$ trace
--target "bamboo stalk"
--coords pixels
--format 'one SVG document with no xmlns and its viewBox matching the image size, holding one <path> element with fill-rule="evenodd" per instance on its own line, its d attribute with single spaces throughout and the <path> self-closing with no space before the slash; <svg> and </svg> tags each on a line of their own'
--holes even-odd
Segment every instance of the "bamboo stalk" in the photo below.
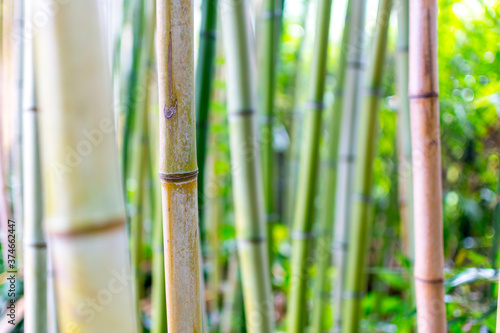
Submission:
<svg viewBox="0 0 500 333">
<path fill-rule="evenodd" d="M 235 312 L 237 312 L 237 301 L 239 297 L 240 287 L 240 277 L 238 271 L 238 257 L 236 251 L 230 255 L 228 261 L 228 265 L 225 291 L 223 297 L 223 306 L 221 318 L 220 329 L 220 333 L 231 333 L 236 331 L 234 328 L 234 322 L 233 318 L 236 317 Z"/>
<path fill-rule="evenodd" d="M 333 233 L 335 210 L 336 206 L 335 201 L 335 195 L 337 187 L 337 162 L 339 146 L 343 105 L 343 89 L 346 79 L 346 66 L 347 60 L 346 53 L 342 51 L 347 43 L 349 32 L 349 7 L 346 11 L 345 23 L 342 37 L 340 57 L 336 87 L 334 92 L 335 97 L 330 123 L 328 129 L 328 140 L 326 144 L 328 148 L 325 164 L 324 177 L 324 187 L 322 195 L 321 208 L 319 220 L 318 236 L 315 256 L 317 271 L 317 276 L 315 284 L 312 317 L 312 322 L 311 333 L 321 333 L 326 329 L 323 324 L 325 302 L 331 298 L 330 287 L 330 282 L 328 279 L 327 272 L 331 262 L 331 255 L 330 251 Z"/>
<path fill-rule="evenodd" d="M 413 227 L 413 191 L 411 161 L 411 136 L 410 113 L 408 95 L 408 42 L 409 36 L 408 32 L 409 12 L 409 0 L 398 0 L 397 4 L 398 8 L 398 28 L 397 43 L 396 66 L 397 91 L 399 99 L 399 104 L 398 133 L 400 145 L 399 170 L 401 181 L 399 182 L 400 202 L 400 208 L 402 223 L 406 232 L 404 240 L 404 251 L 412 263 L 414 256 Z"/>
<path fill-rule="evenodd" d="M 262 10 L 260 14 L 261 23 L 258 25 L 259 33 L 257 35 L 259 44 L 258 73 L 258 94 L 260 122 L 259 126 L 262 175 L 264 193 L 264 208 L 266 216 L 269 264 L 272 266 L 273 258 L 273 248 L 272 239 L 273 225 L 276 221 L 276 216 L 274 199 L 276 183 L 275 182 L 273 162 L 274 157 L 273 142 L 273 127 L 275 83 L 277 54 L 279 39 L 277 24 L 281 15 L 281 1 L 273 0 L 264 0 Z"/>
<path fill-rule="evenodd" d="M 37 106 L 35 94 L 32 39 L 25 40 L 23 65 L 24 69 L 23 90 L 23 158 L 25 162 L 23 170 L 24 216 L 24 238 L 23 242 L 25 258 L 24 273 L 24 286 L 25 308 L 24 329 L 26 333 L 48 332 L 47 321 L 47 248 L 44 233 L 42 229 L 42 208 L 40 164 L 38 137 L 38 123 Z M 31 2 L 25 1 L 25 21 L 29 20 L 31 11 Z"/>
<path fill-rule="evenodd" d="M 382 80 L 387 44 L 387 37 L 392 0 L 381 0 L 378 7 L 376 24 L 369 67 L 360 117 L 359 131 L 360 135 L 357 145 L 357 151 L 356 176 L 354 180 L 354 188 L 352 202 L 352 216 L 350 224 L 350 234 L 347 261 L 343 309 L 342 332 L 359 332 L 359 322 L 361 318 L 361 303 L 365 289 L 365 279 L 366 255 L 368 250 L 373 212 L 372 192 L 373 180 L 373 166 L 376 153 L 376 145 L 378 133 L 379 106 L 382 86 Z"/>
<path fill-rule="evenodd" d="M 99 22 L 99 5 L 97 0 L 73 1 L 61 5 L 54 0 L 47 3 L 59 10 L 35 36 L 37 94 L 40 98 L 41 119 L 40 128 L 41 140 L 44 151 L 42 162 L 45 198 L 44 205 L 44 217 L 54 265 L 59 325 L 64 332 L 73 330 L 87 332 L 107 331 L 136 332 L 136 326 L 123 202 L 113 122 L 111 79 L 106 55 L 107 49 L 103 40 Z M 46 5 L 47 1 L 35 1 L 34 14 Z"/>
<path fill-rule="evenodd" d="M 292 248 L 290 294 L 288 302 L 287 327 L 287 333 L 299 333 L 304 331 L 307 319 L 303 307 L 306 302 L 307 268 L 309 259 L 314 217 L 314 200 L 316 196 L 316 188 L 317 168 L 319 156 L 319 142 L 321 130 L 321 117 L 324 106 L 323 102 L 329 29 L 332 0 L 319 0 L 317 10 L 316 33 L 312 63 L 310 71 L 308 100 L 304 123 L 304 136 L 301 155 L 297 190 L 298 194 L 292 231 Z"/>
<path fill-rule="evenodd" d="M 195 93 L 197 151 L 197 158 L 199 171 L 198 190 L 198 197 L 200 228 L 202 233 L 204 228 L 203 224 L 205 191 L 205 168 L 208 137 L 210 98 L 214 70 L 215 56 L 217 45 L 216 41 L 217 35 L 217 0 L 202 0 L 202 21 L 201 26 L 197 66 L 196 70 Z"/>
<path fill-rule="evenodd" d="M 437 50 L 437 2 L 433 0 L 416 0 L 410 2 L 409 49 L 409 89 L 414 196 L 415 246 L 415 267 L 414 271 L 417 307 L 417 320 L 419 332 L 446 332 L 446 315 L 444 299 L 444 262 L 443 247 L 441 158 L 439 120 L 438 77 Z"/>
<path fill-rule="evenodd" d="M 202 316 L 198 221 L 197 188 L 197 170 L 195 138 L 193 60 L 193 19 L 192 2 L 188 0 L 175 1 L 165 0 L 157 0 L 157 59 L 158 67 L 160 139 L 160 175 L 162 186 L 162 194 L 164 230 L 168 330 L 172 332 L 202 332 Z"/>
<path fill-rule="evenodd" d="M 343 296 L 349 235 L 349 222 L 351 218 L 351 202 L 353 186 L 356 155 L 356 145 L 357 123 L 360 107 L 360 86 L 364 70 L 363 55 L 366 0 L 351 0 L 348 5 L 345 22 L 350 21 L 346 41 L 342 47 L 342 51 L 347 59 L 345 84 L 343 92 L 343 105 L 337 167 L 337 185 L 335 201 L 336 205 L 333 248 L 334 263 L 336 267 L 336 280 L 334 284 L 334 333 L 340 332 L 342 323 Z"/>
<path fill-rule="evenodd" d="M 226 60 L 228 114 L 229 118 L 230 142 L 233 187 L 239 260 L 241 269 L 247 331 L 251 333 L 262 333 L 273 332 L 274 321 L 273 316 L 273 304 L 267 250 L 266 231 L 264 209 L 262 199 L 262 182 L 260 170 L 259 150 L 255 120 L 255 88 L 253 74 L 255 64 L 251 48 L 253 37 L 249 15 L 248 3 L 244 0 L 228 0 L 221 3 L 221 11 L 223 27 L 223 37 Z"/>
</svg>

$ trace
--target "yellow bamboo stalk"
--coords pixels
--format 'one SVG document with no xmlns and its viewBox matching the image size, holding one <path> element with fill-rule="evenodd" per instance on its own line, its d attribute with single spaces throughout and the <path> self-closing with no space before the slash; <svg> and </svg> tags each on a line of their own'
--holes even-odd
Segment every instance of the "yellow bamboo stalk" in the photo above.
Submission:
<svg viewBox="0 0 500 333">
<path fill-rule="evenodd" d="M 159 97 L 160 157 L 159 169 L 162 187 L 162 202 L 163 206 L 165 259 L 168 331 L 173 332 L 202 332 L 201 284 L 200 273 L 197 190 L 197 173 L 194 103 L 193 10 L 191 0 L 157 0 L 157 53 Z"/>
<path fill-rule="evenodd" d="M 415 252 L 415 267 L 414 271 L 417 307 L 417 314 L 418 332 L 423 333 L 441 333 L 446 332 L 446 313 L 444 299 L 444 264 L 443 245 L 441 159 L 440 142 L 438 84 L 437 43 L 437 0 L 411 0 L 410 5 L 409 94 L 410 104 L 412 157 L 414 190 Z"/>
<path fill-rule="evenodd" d="M 48 7 L 57 14 L 51 16 L 47 14 L 46 25 L 35 34 L 35 64 L 38 94 L 40 103 L 40 135 L 41 139 L 44 200 L 44 218 L 55 275 L 59 329 L 63 332 L 117 332 L 132 333 L 137 332 L 125 219 L 125 215 L 119 169 L 114 127 L 111 82 L 105 44 L 99 20 L 99 0 L 79 0 L 62 2 L 57 0 L 36 0 L 33 13 L 40 16 Z"/>
</svg>

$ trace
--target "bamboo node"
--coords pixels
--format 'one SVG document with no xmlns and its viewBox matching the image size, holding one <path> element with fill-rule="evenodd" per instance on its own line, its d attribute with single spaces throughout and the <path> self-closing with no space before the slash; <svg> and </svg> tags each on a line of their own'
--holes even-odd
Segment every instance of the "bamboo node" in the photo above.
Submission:
<svg viewBox="0 0 500 333">
<path fill-rule="evenodd" d="M 410 94 L 408 98 L 411 99 L 424 99 L 437 98 L 439 97 L 439 93 L 436 91 L 429 91 L 429 92 L 417 94 Z"/>
<path fill-rule="evenodd" d="M 266 241 L 266 237 L 262 236 L 254 236 L 256 237 L 242 238 L 238 238 L 237 241 L 239 243 L 253 243 L 251 244 L 260 243 Z"/>
<path fill-rule="evenodd" d="M 271 11 L 265 11 L 262 13 L 261 18 L 262 20 L 278 18 L 281 17 L 282 13 L 282 11 L 278 9 L 277 10 Z"/>
<path fill-rule="evenodd" d="M 363 70 L 365 66 L 365 63 L 362 61 L 348 61 L 347 64 L 349 68 L 352 68 L 358 70 Z"/>
<path fill-rule="evenodd" d="M 365 293 L 363 292 L 348 291 L 344 291 L 342 295 L 344 299 L 362 299 L 365 295 Z"/>
<path fill-rule="evenodd" d="M 414 276 L 415 281 L 420 283 L 427 284 L 437 285 L 438 284 L 444 284 L 444 279 L 442 278 L 435 279 L 431 279 L 421 278 L 417 276 Z"/>
<path fill-rule="evenodd" d="M 309 109 L 318 111 L 322 111 L 325 107 L 323 101 L 309 101 L 306 103 L 306 107 Z"/>
<path fill-rule="evenodd" d="M 70 238 L 82 236 L 87 236 L 93 234 L 97 234 L 101 233 L 114 231 L 117 229 L 124 228 L 126 224 L 125 219 L 121 218 L 106 222 L 103 224 L 96 224 L 78 228 L 79 229 L 64 231 L 49 231 L 48 233 L 51 237 Z"/>
<path fill-rule="evenodd" d="M 228 112 L 228 116 L 230 119 L 233 118 L 243 117 L 252 116 L 255 114 L 255 110 L 252 108 L 248 108 L 250 109 L 244 109 L 237 111 Z"/>
<path fill-rule="evenodd" d="M 200 31 L 200 36 L 208 39 L 215 40 L 217 39 L 217 34 L 215 30 L 204 30 Z"/>
<path fill-rule="evenodd" d="M 353 200 L 359 202 L 367 204 L 369 204 L 373 203 L 373 199 L 370 195 L 359 193 L 354 193 L 353 196 Z"/>
<path fill-rule="evenodd" d="M 162 181 L 169 183 L 173 183 L 184 182 L 188 181 L 195 180 L 197 179 L 198 171 L 198 169 L 195 170 L 186 172 L 174 173 L 167 173 L 159 172 L 159 176 Z"/>
</svg>

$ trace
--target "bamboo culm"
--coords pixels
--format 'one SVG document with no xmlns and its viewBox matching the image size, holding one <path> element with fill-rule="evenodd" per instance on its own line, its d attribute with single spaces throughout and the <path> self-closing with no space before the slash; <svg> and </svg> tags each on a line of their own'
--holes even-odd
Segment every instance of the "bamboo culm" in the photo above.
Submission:
<svg viewBox="0 0 500 333">
<path fill-rule="evenodd" d="M 196 155 L 195 119 L 194 108 L 194 70 L 193 9 L 191 0 L 174 1 L 170 0 L 157 0 L 157 57 L 158 71 L 160 144 L 159 151 L 159 169 L 162 188 L 162 200 L 164 227 L 164 245 L 168 332 L 202 332 L 202 303 L 200 271 L 200 246 L 199 242 L 197 178 L 198 173 Z"/>
<path fill-rule="evenodd" d="M 200 229 L 202 233 L 204 232 L 203 219 L 204 214 L 205 188 L 205 170 L 209 123 L 210 98 L 212 87 L 217 41 L 217 4 L 218 0 L 202 0 L 202 19 L 196 72 L 195 91 L 196 124 L 197 158 L 199 171 L 198 188 L 198 198 Z"/>
<path fill-rule="evenodd" d="M 383 71 L 387 45 L 387 37 L 392 0 L 381 0 L 378 7 L 376 24 L 369 67 L 367 73 L 366 84 L 363 93 L 363 102 L 360 117 L 359 131 L 360 135 L 357 144 L 357 151 L 356 176 L 354 180 L 354 188 L 352 202 L 352 208 L 349 245 L 347 258 L 345 287 L 343 307 L 342 333 L 355 333 L 360 331 L 361 307 L 362 296 L 365 291 L 365 271 L 370 232 L 373 215 L 372 190 L 373 182 L 373 168 L 376 151 L 379 117 L 379 107 L 381 94 Z"/>
<path fill-rule="evenodd" d="M 444 264 L 443 241 L 441 160 L 438 87 L 437 40 L 437 0 L 416 0 L 410 2 L 409 47 L 409 88 L 413 181 L 414 196 L 415 246 L 415 258 L 414 275 L 417 310 L 417 319 L 418 331 L 422 333 L 430 333 L 447 332 L 446 313 L 444 298 Z"/>
<path fill-rule="evenodd" d="M 25 163 L 23 169 L 23 179 L 24 237 L 23 241 L 24 251 L 24 288 L 25 306 L 24 329 L 26 333 L 48 332 L 47 299 L 47 247 L 44 233 L 42 227 L 42 214 L 41 177 L 39 150 L 37 105 L 35 95 L 32 40 L 25 40 L 23 64 L 24 68 L 23 91 L 23 159 Z M 25 22 L 29 21 L 31 10 L 30 2 L 25 2 Z"/>
<path fill-rule="evenodd" d="M 231 160 L 237 239 L 238 237 L 238 252 L 242 279 L 247 331 L 251 333 L 271 333 L 274 329 L 273 306 L 268 258 L 264 209 L 262 199 L 263 195 L 262 180 L 260 171 L 259 148 L 255 118 L 255 83 L 253 75 L 255 68 L 252 50 L 253 37 L 247 0 L 228 0 L 220 3 L 220 12 L 222 16 L 223 38 L 226 61 L 227 87 L 227 104 L 229 122 Z"/>
<path fill-rule="evenodd" d="M 335 98 L 328 128 L 328 141 L 326 145 L 328 149 L 326 154 L 325 165 L 323 173 L 324 177 L 324 181 L 318 229 L 316 233 L 318 236 L 315 254 L 315 262 L 317 269 L 316 280 L 314 286 L 314 296 L 313 304 L 311 333 L 321 333 L 327 328 L 323 327 L 324 323 L 324 309 L 326 301 L 330 299 L 330 282 L 328 279 L 327 273 L 331 263 L 331 245 L 333 233 L 335 210 L 335 194 L 337 186 L 337 163 L 343 105 L 343 88 L 345 84 L 347 58 L 345 52 L 341 52 L 337 79 L 334 93 Z M 341 51 L 346 44 L 349 31 L 349 9 L 347 9 L 341 44 Z"/>
<path fill-rule="evenodd" d="M 48 4 L 44 1 L 35 1 L 34 13 L 49 5 L 58 6 L 59 10 L 35 36 L 35 60 L 37 96 L 40 103 L 40 131 L 41 143 L 45 148 L 41 157 L 43 176 L 44 206 L 44 220 L 53 261 L 59 326 L 62 331 L 80 331 L 89 332 L 104 331 L 137 332 L 132 287 L 124 208 L 113 119 L 112 90 L 107 51 L 99 22 L 100 6 L 97 0 L 67 2 L 63 7 L 54 0 Z M 88 303 L 87 299 L 96 299 L 96 309 Z M 80 32 L 85 26 L 85 35 Z"/>
<path fill-rule="evenodd" d="M 334 222 L 333 251 L 334 263 L 336 267 L 336 274 L 334 286 L 334 300 L 333 309 L 334 313 L 333 326 L 333 332 L 337 333 L 341 331 L 344 286 L 346 265 L 346 257 L 348 248 L 349 224 L 351 217 L 351 201 L 353 186 L 356 155 L 356 143 L 357 125 L 361 99 L 360 89 L 361 81 L 364 71 L 363 55 L 366 0 L 351 0 L 348 5 L 346 21 L 349 20 L 347 43 L 343 45 L 341 51 L 347 59 L 345 84 L 343 88 L 343 106 L 341 124 L 341 129 L 337 160 L 337 186 L 335 200 L 336 204 Z"/>
<path fill-rule="evenodd" d="M 321 118 L 324 105 L 323 99 L 325 82 L 326 63 L 328 44 L 328 38 L 332 0 L 319 0 L 317 10 L 316 32 L 313 56 L 309 80 L 309 88 L 307 106 L 304 123 L 304 136 L 300 160 L 296 207 L 291 236 L 292 242 L 290 296 L 288 302 L 287 333 L 302 333 L 305 329 L 307 318 L 302 306 L 306 303 L 307 269 L 309 261 L 314 215 L 314 200 L 316 196 L 316 185 L 319 154 L 319 144 L 321 129 Z"/>
<path fill-rule="evenodd" d="M 274 103 L 277 50 L 277 46 L 279 39 L 277 25 L 280 17 L 276 14 L 281 12 L 281 1 L 275 0 L 265 0 L 263 3 L 263 8 L 260 14 L 261 22 L 258 26 L 260 30 L 257 36 L 259 45 L 258 70 L 259 68 L 258 77 L 259 123 L 262 173 L 264 196 L 264 205 L 268 237 L 269 264 L 272 265 L 273 259 L 272 228 L 276 218 L 274 203 L 275 187 L 275 182 L 273 162 L 274 153 L 273 146 L 273 133 Z M 279 3 L 279 10 L 277 7 Z"/>
</svg>

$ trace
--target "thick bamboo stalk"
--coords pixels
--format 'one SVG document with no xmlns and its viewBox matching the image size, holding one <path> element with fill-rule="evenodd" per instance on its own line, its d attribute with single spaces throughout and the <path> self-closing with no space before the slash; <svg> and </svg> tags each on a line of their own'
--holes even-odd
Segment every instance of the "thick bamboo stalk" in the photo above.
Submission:
<svg viewBox="0 0 500 333">
<path fill-rule="evenodd" d="M 211 90 L 213 78 L 216 48 L 217 28 L 217 0 L 203 0 L 202 5 L 202 20 L 201 24 L 197 66 L 196 70 L 195 93 L 197 151 L 197 158 L 199 171 L 198 190 L 198 197 L 200 228 L 203 233 L 204 229 L 203 225 L 205 190 L 205 169 L 209 122 L 209 113 Z"/>
<path fill-rule="evenodd" d="M 383 72 L 387 43 L 387 37 L 392 0 L 381 0 L 378 7 L 375 31 L 372 48 L 372 54 L 363 93 L 363 103 L 360 118 L 359 131 L 360 135 L 357 144 L 357 151 L 356 176 L 354 180 L 354 188 L 352 202 L 352 217 L 350 223 L 350 234 L 347 261 L 343 309 L 342 332 L 347 333 L 359 332 L 359 322 L 361 318 L 361 303 L 365 289 L 365 271 L 370 232 L 373 215 L 372 191 L 373 183 L 373 166 L 376 153 L 376 145 L 378 133 L 379 107 L 381 93 Z"/>
<path fill-rule="evenodd" d="M 23 168 L 24 218 L 24 238 L 23 242 L 25 263 L 24 268 L 24 285 L 25 309 L 24 328 L 26 333 L 48 332 L 47 321 L 47 248 L 44 233 L 42 227 L 42 204 L 39 148 L 37 107 L 35 95 L 32 40 L 28 38 L 25 42 L 23 64 L 24 68 L 23 93 L 23 159 L 25 163 Z M 30 2 L 26 1 L 25 14 L 25 19 L 29 21 L 31 10 Z"/>
<path fill-rule="evenodd" d="M 274 199 L 276 183 L 274 175 L 273 158 L 274 160 L 273 139 L 274 99 L 277 54 L 279 39 L 277 25 L 281 12 L 281 1 L 273 0 L 264 0 L 262 10 L 260 14 L 260 24 L 256 27 L 260 30 L 257 36 L 259 44 L 258 71 L 258 93 L 260 124 L 259 128 L 260 134 L 260 139 L 262 176 L 264 193 L 264 204 L 268 237 L 268 253 L 270 266 L 273 261 L 272 227 L 276 219 Z"/>
<path fill-rule="evenodd" d="M 335 210 L 336 206 L 335 199 L 335 195 L 337 187 L 337 161 L 340 137 L 341 125 L 343 106 L 343 89 L 345 84 L 346 72 L 346 64 L 347 60 L 346 53 L 342 51 L 346 45 L 349 31 L 349 9 L 347 9 L 341 45 L 340 58 L 335 90 L 335 98 L 333 107 L 330 112 L 332 112 L 328 129 L 327 154 L 325 161 L 325 168 L 322 174 L 324 175 L 324 184 L 321 202 L 321 210 L 319 220 L 319 227 L 317 232 L 318 238 L 316 242 L 315 262 L 317 269 L 317 276 L 314 288 L 314 299 L 313 304 L 311 333 L 320 333 L 328 328 L 323 327 L 324 309 L 326 302 L 331 299 L 330 284 L 327 274 L 328 269 L 331 263 L 331 245 L 333 233 Z"/>
<path fill-rule="evenodd" d="M 167 308 L 168 330 L 172 332 L 202 332 L 202 316 L 200 266 L 200 259 L 197 194 L 197 176 L 198 172 L 196 159 L 194 106 L 193 15 L 192 2 L 188 0 L 175 1 L 167 0 L 157 0 L 157 55 L 158 71 L 160 142 L 160 175 L 162 186 L 162 199 L 163 207 Z"/>
<path fill-rule="evenodd" d="M 90 332 L 105 331 L 136 332 L 136 326 L 123 200 L 113 122 L 111 80 L 99 18 L 99 5 L 97 0 L 73 1 L 62 5 L 55 1 L 35 1 L 34 13 L 43 11 L 42 6 L 53 6 L 59 10 L 35 36 L 37 94 L 40 98 L 41 120 L 40 133 L 43 148 L 42 162 L 44 193 L 44 218 L 53 260 L 55 276 L 59 325 L 62 331 L 74 331 Z"/>
<path fill-rule="evenodd" d="M 239 260 L 241 268 L 247 331 L 251 333 L 264 333 L 273 332 L 273 306 L 267 250 L 266 231 L 263 202 L 262 181 L 260 170 L 259 150 L 255 120 L 255 87 L 253 74 L 255 67 L 251 46 L 253 38 L 247 0 L 228 0 L 221 3 L 221 9 L 224 45 L 226 60 L 228 116 L 229 116 L 231 158 L 233 187 Z"/>
<path fill-rule="evenodd" d="M 296 207 L 291 236 L 292 244 L 290 296 L 288 302 L 287 333 L 299 333 L 304 331 L 307 322 L 306 313 L 302 308 L 306 302 L 307 270 L 309 262 L 311 240 L 314 217 L 314 200 L 316 196 L 316 185 L 319 154 L 319 144 L 321 129 L 321 117 L 324 106 L 323 101 L 328 43 L 328 39 L 332 0 L 319 0 L 317 10 L 316 33 L 312 63 L 310 71 L 307 107 L 304 123 L 304 136 L 300 160 Z"/>
<path fill-rule="evenodd" d="M 446 332 L 446 315 L 444 299 L 444 263 L 443 246 L 441 158 L 439 120 L 437 45 L 437 2 L 433 0 L 416 0 L 410 2 L 409 55 L 409 88 L 414 195 L 415 247 L 415 266 L 414 270 L 417 308 L 417 317 L 418 329 L 420 333 Z"/>
<path fill-rule="evenodd" d="M 401 218 L 407 234 L 404 240 L 405 246 L 404 250 L 412 262 L 414 255 L 413 232 L 413 191 L 411 161 L 411 144 L 410 115 L 408 95 L 408 75 L 409 71 L 408 62 L 408 50 L 409 36 L 408 32 L 409 16 L 409 0 L 397 0 L 398 28 L 397 43 L 396 66 L 396 72 L 399 113 L 398 122 L 398 136 L 401 147 L 399 149 L 399 172 L 401 180 L 399 189 L 400 195 L 400 206 Z"/>
<path fill-rule="evenodd" d="M 357 127 L 361 96 L 360 91 L 361 81 L 364 70 L 363 55 L 366 0 L 350 0 L 346 15 L 349 22 L 347 43 L 342 46 L 342 51 L 347 59 L 347 69 L 343 97 L 343 107 L 341 125 L 341 135 L 339 143 L 338 160 L 335 220 L 333 248 L 334 263 L 336 267 L 336 280 L 334 284 L 334 333 L 340 332 L 342 316 L 344 283 L 345 279 L 346 259 L 348 247 L 349 231 L 349 222 L 351 218 L 351 204 L 354 177 L 356 154 L 356 143 Z"/>
</svg>

